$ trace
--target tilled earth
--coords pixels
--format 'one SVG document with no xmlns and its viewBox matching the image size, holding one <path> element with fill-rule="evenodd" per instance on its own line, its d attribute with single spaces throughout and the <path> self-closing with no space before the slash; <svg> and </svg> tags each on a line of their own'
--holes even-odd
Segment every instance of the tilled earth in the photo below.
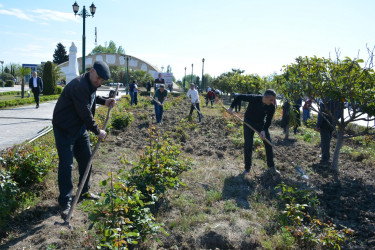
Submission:
<svg viewBox="0 0 375 250">
<path fill-rule="evenodd" d="M 257 177 L 253 181 L 260 181 L 262 185 L 272 189 L 281 181 L 314 190 L 319 198 L 322 209 L 326 219 L 355 230 L 354 242 L 349 243 L 344 247 L 352 249 L 366 249 L 375 248 L 375 170 L 361 162 L 352 161 L 345 153 L 340 156 L 339 167 L 339 175 L 334 174 L 326 167 L 319 164 L 319 158 L 320 150 L 319 146 L 292 139 L 285 141 L 280 128 L 273 124 L 270 131 L 273 142 L 289 158 L 306 170 L 310 178 L 306 181 L 297 176 L 292 166 L 274 151 L 276 167 L 282 172 L 282 177 L 274 183 L 263 181 L 266 177 L 259 168 L 254 167 Z M 195 129 L 187 129 L 180 124 L 181 119 L 186 119 L 189 109 L 185 104 L 176 106 L 164 112 L 163 125 L 156 125 L 154 111 L 151 107 L 134 110 L 134 120 L 131 125 L 122 131 L 113 131 L 106 141 L 93 165 L 99 165 L 106 162 L 102 168 L 94 168 L 92 178 L 93 182 L 93 190 L 100 192 L 100 188 L 96 183 L 107 177 L 107 172 L 118 168 L 120 154 L 131 154 L 135 156 L 141 154 L 147 143 L 149 125 L 155 127 L 159 134 L 169 133 L 171 137 L 180 142 L 184 153 L 194 159 L 200 157 L 208 157 L 218 162 L 225 161 L 238 162 L 238 158 L 242 158 L 242 148 L 233 144 L 230 139 L 231 133 L 225 118 L 215 109 L 203 109 L 204 117 L 202 123 L 194 124 L 198 119 L 194 110 L 191 124 Z M 51 187 L 37 207 L 20 214 L 13 227 L 13 231 L 7 238 L 7 244 L 0 247 L 6 249 L 44 249 L 51 245 L 64 249 L 75 248 L 84 248 L 81 241 L 88 237 L 87 230 L 89 223 L 86 213 L 81 210 L 76 210 L 73 222 L 76 227 L 75 231 L 54 225 L 54 221 L 60 221 L 56 202 L 57 188 L 54 180 L 50 180 Z M 221 249 L 240 248 L 244 249 L 259 248 L 259 243 L 249 242 L 248 244 L 225 241 L 221 243 L 212 231 L 210 235 L 200 236 L 196 240 L 190 235 L 169 236 L 171 241 L 187 248 L 213 248 L 217 247 Z M 245 203 L 247 197 L 239 193 L 237 199 Z M 242 171 L 242 165 L 232 171 Z M 164 241 L 165 246 L 174 246 Z M 85 245 L 88 249 L 93 246 Z"/>
</svg>

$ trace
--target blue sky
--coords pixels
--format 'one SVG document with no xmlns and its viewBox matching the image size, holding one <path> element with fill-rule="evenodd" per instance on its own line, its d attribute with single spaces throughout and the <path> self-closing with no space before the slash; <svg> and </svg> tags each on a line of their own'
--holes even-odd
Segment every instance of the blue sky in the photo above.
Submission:
<svg viewBox="0 0 375 250">
<path fill-rule="evenodd" d="M 298 56 L 314 56 L 327 57 L 334 54 L 336 48 L 340 48 L 342 56 L 356 57 L 360 49 L 360 58 L 367 58 L 366 44 L 372 48 L 375 44 L 375 33 L 371 28 L 375 22 L 375 1 L 318 0 L 310 1 L 299 0 L 292 1 L 266 0 L 262 1 L 244 0 L 193 0 L 189 1 L 167 0 L 140 0 L 136 1 L 122 0 L 94 0 L 97 7 L 95 18 L 86 18 L 86 54 L 95 46 L 94 28 L 98 28 L 98 44 L 104 45 L 106 41 L 113 40 L 117 46 L 122 45 L 127 54 L 133 55 L 159 67 L 170 65 L 177 79 L 181 79 L 184 74 L 184 67 L 187 67 L 187 73 L 191 73 L 191 64 L 194 64 L 194 74 L 202 75 L 202 58 L 206 59 L 204 70 L 214 77 L 233 68 L 245 69 L 245 73 L 256 73 L 262 75 L 267 75 L 280 71 L 281 66 L 292 62 Z M 61 42 L 68 48 L 73 41 L 78 46 L 78 57 L 82 52 L 82 18 L 73 14 L 72 7 L 74 1 L 40 0 L 34 1 L 16 0 L 0 0 L 0 59 L 8 63 L 36 63 L 51 60 L 57 43 Z M 77 0 L 81 10 L 84 5 L 88 8 L 93 1 Z"/>
</svg>

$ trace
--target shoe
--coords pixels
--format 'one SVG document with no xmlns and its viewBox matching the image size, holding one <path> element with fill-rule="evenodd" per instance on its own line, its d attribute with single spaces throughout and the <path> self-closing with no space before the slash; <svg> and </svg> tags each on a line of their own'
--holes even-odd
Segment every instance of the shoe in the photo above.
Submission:
<svg viewBox="0 0 375 250">
<path fill-rule="evenodd" d="M 250 169 L 245 169 L 242 174 L 245 175 L 249 173 L 250 171 Z"/>
<path fill-rule="evenodd" d="M 269 167 L 268 170 L 272 175 L 278 176 L 282 175 L 280 173 L 280 171 L 278 171 L 275 167 L 274 165 L 273 167 Z"/>
<path fill-rule="evenodd" d="M 39 107 L 39 105 L 36 105 L 36 109 L 40 108 Z"/>
<path fill-rule="evenodd" d="M 71 207 L 71 203 L 69 202 L 64 205 L 60 205 L 60 214 L 62 219 L 65 220 L 66 220 L 67 217 L 69 213 Z M 71 218 L 75 217 L 74 216 L 72 213 Z"/>
<path fill-rule="evenodd" d="M 100 199 L 100 196 L 95 194 L 91 192 L 87 192 L 82 194 L 81 193 L 80 200 L 86 199 L 90 200 L 94 200 L 96 201 Z"/>
</svg>

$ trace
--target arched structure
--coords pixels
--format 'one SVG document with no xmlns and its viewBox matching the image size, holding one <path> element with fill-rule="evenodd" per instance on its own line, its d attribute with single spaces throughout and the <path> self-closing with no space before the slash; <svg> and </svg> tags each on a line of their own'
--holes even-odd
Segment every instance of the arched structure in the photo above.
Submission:
<svg viewBox="0 0 375 250">
<path fill-rule="evenodd" d="M 103 61 L 110 65 L 114 65 L 126 67 L 126 61 L 123 54 L 115 54 L 103 53 L 101 54 L 97 54 L 85 57 L 85 62 L 86 68 L 91 68 L 96 61 Z M 125 56 L 129 56 L 129 69 L 136 70 L 142 70 L 150 73 L 154 78 L 160 70 L 154 66 L 134 56 L 127 55 Z M 61 69 L 66 76 L 69 72 L 69 61 L 68 61 L 58 65 Z M 79 70 L 81 68 L 81 64 L 82 58 L 77 58 L 78 66 Z"/>
</svg>

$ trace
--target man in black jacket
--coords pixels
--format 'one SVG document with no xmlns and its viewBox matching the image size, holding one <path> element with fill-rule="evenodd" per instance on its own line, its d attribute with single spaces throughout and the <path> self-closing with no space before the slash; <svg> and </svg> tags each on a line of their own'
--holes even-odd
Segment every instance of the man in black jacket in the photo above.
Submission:
<svg viewBox="0 0 375 250">
<path fill-rule="evenodd" d="M 228 110 L 229 113 L 233 114 L 233 109 L 238 103 L 242 101 L 249 102 L 245 115 L 244 120 L 248 123 L 255 129 L 260 132 L 261 137 L 262 141 L 266 137 L 270 142 L 271 140 L 270 135 L 268 130 L 275 112 L 275 108 L 274 104 L 276 96 L 275 90 L 270 89 L 265 91 L 264 95 L 237 95 L 233 102 Z M 246 174 L 250 171 L 252 163 L 252 152 L 254 131 L 249 128 L 245 123 L 244 126 L 244 138 L 245 142 L 244 147 L 245 169 L 244 173 Z M 273 151 L 272 147 L 264 141 L 266 151 L 267 163 L 269 170 L 274 174 L 279 174 L 279 172 L 275 167 L 273 157 Z"/>
<path fill-rule="evenodd" d="M 33 76 L 29 81 L 29 87 L 32 91 L 34 95 L 34 97 L 36 104 L 36 108 L 39 108 L 39 97 L 41 92 L 42 94 L 43 90 L 43 82 L 41 78 L 37 76 L 37 72 L 33 72 Z"/>
<path fill-rule="evenodd" d="M 61 215 L 64 220 L 69 212 L 72 198 L 73 184 L 72 174 L 73 164 L 73 157 L 75 157 L 78 163 L 79 173 L 79 183 L 81 181 L 90 158 L 91 154 L 89 135 L 87 130 L 91 131 L 101 139 L 106 138 L 106 132 L 100 129 L 94 119 L 94 116 L 96 103 L 108 106 L 114 105 L 116 102 L 114 98 L 106 99 L 95 95 L 97 88 L 106 80 L 110 78 L 110 73 L 108 65 L 103 62 L 95 62 L 92 69 L 88 72 L 74 79 L 68 84 L 67 84 L 58 100 L 53 113 L 53 125 L 57 151 L 59 156 L 58 181 L 60 194 L 58 200 L 61 207 Z M 98 199 L 99 197 L 89 192 L 90 183 L 89 181 L 90 175 L 89 173 L 80 197 L 85 198 Z"/>
</svg>

